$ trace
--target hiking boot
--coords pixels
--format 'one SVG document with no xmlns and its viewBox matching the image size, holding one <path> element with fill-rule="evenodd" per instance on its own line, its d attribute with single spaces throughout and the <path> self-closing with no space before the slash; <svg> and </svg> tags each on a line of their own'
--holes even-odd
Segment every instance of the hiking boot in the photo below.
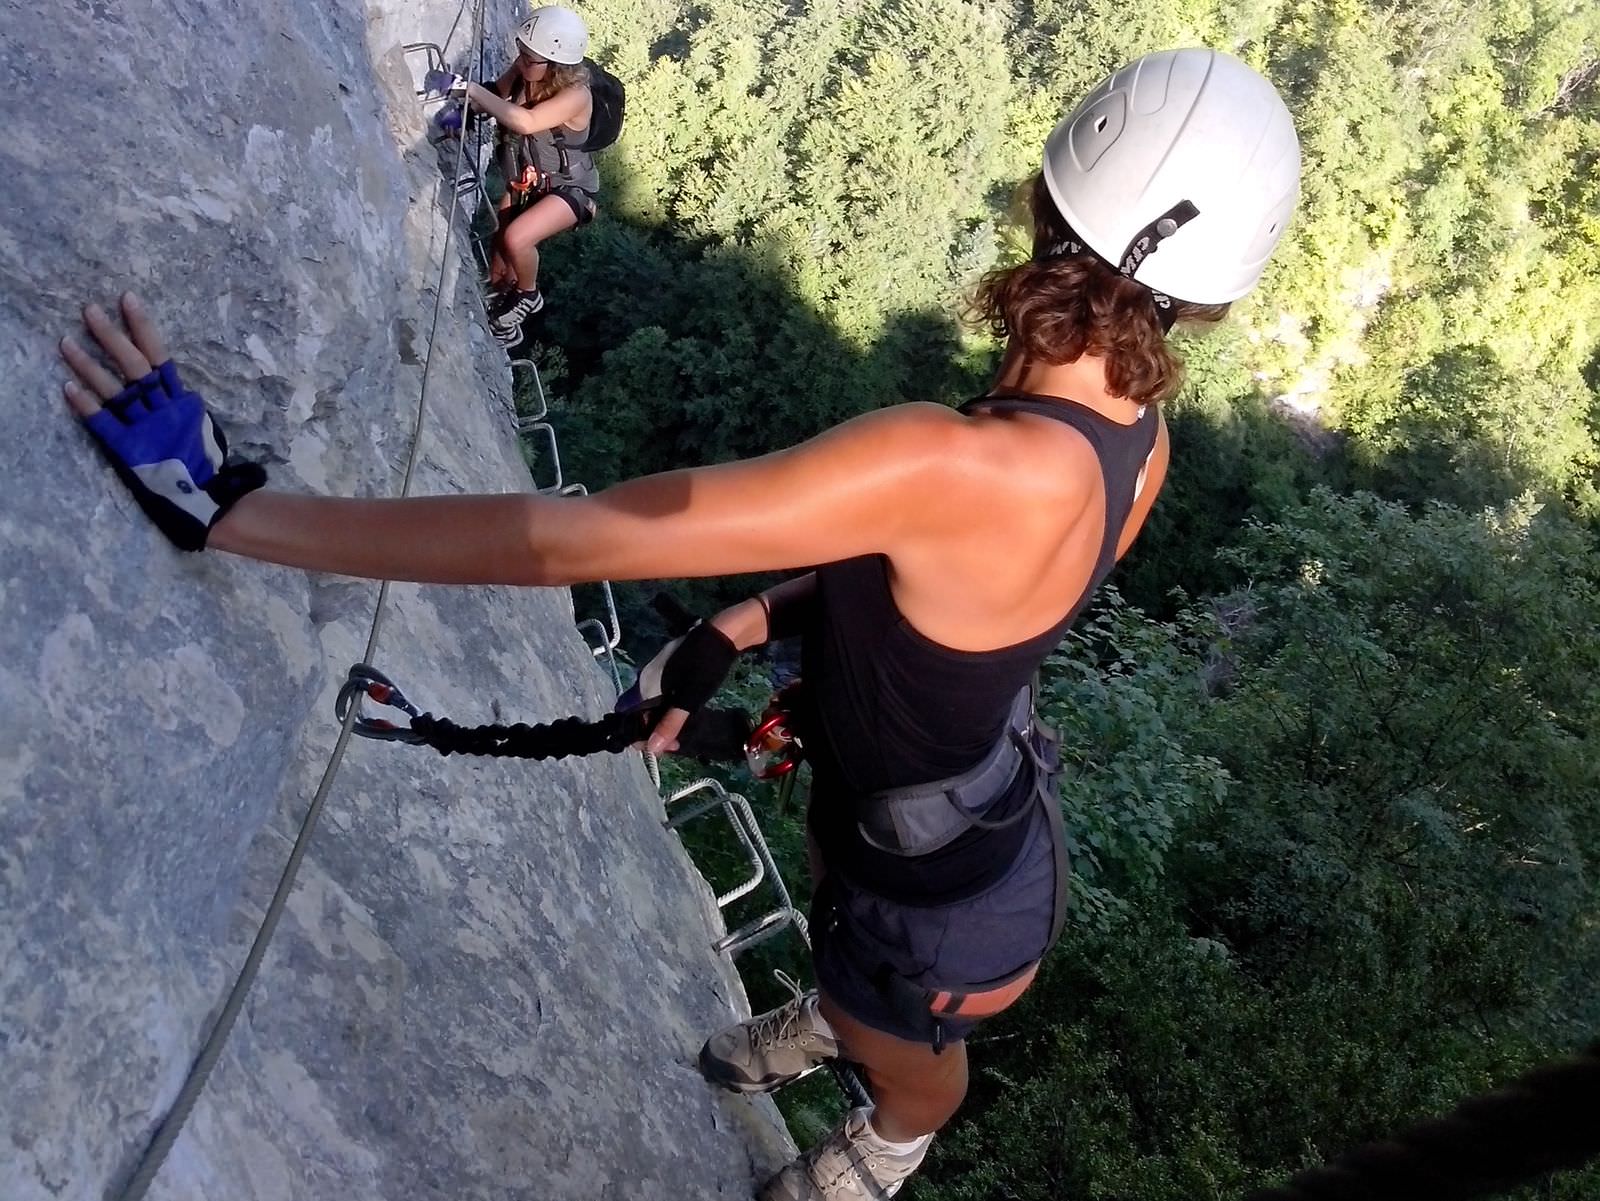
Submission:
<svg viewBox="0 0 1600 1201">
<path fill-rule="evenodd" d="M 699 1055 L 699 1067 L 703 1076 L 710 1082 L 730 1090 L 746 1094 L 770 1092 L 801 1077 L 839 1055 L 838 1043 L 817 1012 L 817 991 L 802 992 L 792 979 L 781 971 L 773 974 L 794 993 L 793 999 L 776 1009 L 723 1029 L 706 1041 Z"/>
<path fill-rule="evenodd" d="M 515 291 L 508 293 L 502 302 L 496 301 L 489 323 L 491 331 L 503 345 L 509 345 L 520 337 L 521 327 L 526 320 L 542 310 L 545 302 L 540 292 L 535 289 L 530 291 Z"/>
<path fill-rule="evenodd" d="M 852 1110 L 828 1138 L 784 1167 L 768 1181 L 759 1194 L 759 1201 L 857 1201 L 892 1197 L 911 1174 L 921 1165 L 933 1136 L 924 1136 L 910 1152 L 897 1152 L 876 1135 L 870 1124 L 871 1108 L 864 1107 Z"/>
</svg>

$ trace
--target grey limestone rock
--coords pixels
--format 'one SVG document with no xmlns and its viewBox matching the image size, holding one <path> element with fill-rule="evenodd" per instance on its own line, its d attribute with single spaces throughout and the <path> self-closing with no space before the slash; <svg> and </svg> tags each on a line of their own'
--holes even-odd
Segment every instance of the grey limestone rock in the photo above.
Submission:
<svg viewBox="0 0 1600 1201">
<path fill-rule="evenodd" d="M 259 0 L 6 2 L 0 85 L 16 100 L 0 148 L 0 361 L 9 379 L 0 530 L 0 1196 L 9 1201 L 113 1198 L 171 1103 L 238 969 L 334 743 L 333 694 L 364 646 L 378 588 L 208 555 L 180 556 L 147 524 L 61 405 L 54 342 L 75 327 L 79 303 L 137 286 L 161 319 L 189 382 L 211 399 L 238 448 L 266 459 L 278 487 L 376 496 L 397 490 L 410 444 L 441 261 L 443 313 L 414 493 L 519 490 L 532 486 L 510 425 L 507 370 L 487 334 L 462 239 L 446 248 L 440 177 L 401 43 L 445 40 L 459 7 L 441 0 Z M 346 755 L 281 927 L 221 1062 L 149 1195 L 163 1200 L 740 1198 L 789 1151 L 774 1109 L 712 1093 L 692 1069 L 700 1039 L 743 1005 L 736 977 L 709 949 L 721 922 L 634 755 L 540 764 L 440 757 L 421 749 L 355 741 Z M 435 711 L 470 720 L 604 712 L 610 688 L 574 627 L 565 591 L 394 587 L 375 660 Z M 450 46 L 464 63 L 473 7 L 466 4 Z M 509 29 L 518 10 L 491 0 L 488 28 Z"/>
</svg>

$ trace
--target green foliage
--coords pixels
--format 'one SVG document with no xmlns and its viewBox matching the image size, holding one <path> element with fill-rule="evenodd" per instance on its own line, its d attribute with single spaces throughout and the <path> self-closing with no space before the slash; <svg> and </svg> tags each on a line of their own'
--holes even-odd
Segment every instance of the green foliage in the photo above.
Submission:
<svg viewBox="0 0 1600 1201">
<path fill-rule="evenodd" d="M 1188 751 L 1181 736 L 1187 712 L 1202 698 L 1189 663 L 1203 637 L 1192 618 L 1186 629 L 1148 622 L 1110 590 L 1103 609 L 1068 636 L 1063 652 L 1048 659 L 1042 678 L 1040 712 L 1062 735 L 1064 774 L 1062 794 L 1074 871 L 1073 908 L 1079 920 L 1104 927 L 1126 912 L 1127 901 L 1148 894 L 1163 876 L 1165 860 L 1179 827 L 1196 807 L 1216 802 L 1227 783 L 1217 760 Z"/>
<path fill-rule="evenodd" d="M 1190 912 L 1205 915 L 1209 934 L 1277 963 L 1306 965 L 1312 944 L 1359 964 L 1369 958 L 1373 933 L 1388 930 L 1410 953 L 1381 959 L 1387 968 L 1457 943 L 1433 1010 L 1442 1021 L 1497 1014 L 1518 1028 L 1549 1017 L 1530 1001 L 1599 949 L 1584 923 L 1596 896 L 1589 866 L 1600 832 L 1588 795 L 1600 716 L 1600 645 L 1590 636 L 1600 619 L 1593 546 L 1565 522 L 1523 506 L 1477 516 L 1436 505 L 1420 518 L 1370 497 L 1339 498 L 1324 492 L 1275 525 L 1258 527 L 1236 556 L 1252 567 L 1251 625 L 1232 640 L 1238 679 L 1212 706 L 1206 745 L 1234 776 L 1228 808 L 1250 816 L 1219 831 L 1197 830 L 1187 874 Z"/>
</svg>

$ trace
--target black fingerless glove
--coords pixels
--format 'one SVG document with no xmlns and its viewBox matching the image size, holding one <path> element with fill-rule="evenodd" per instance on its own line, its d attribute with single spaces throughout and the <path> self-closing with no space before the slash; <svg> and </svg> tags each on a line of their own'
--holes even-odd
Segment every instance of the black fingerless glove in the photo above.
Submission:
<svg viewBox="0 0 1600 1201">
<path fill-rule="evenodd" d="M 706 705 L 721 686 L 741 652 L 715 625 L 702 620 L 681 637 L 667 644 L 640 672 L 637 681 L 618 699 L 618 711 L 637 707 L 658 700 L 667 707 L 680 708 L 692 713 Z"/>
</svg>

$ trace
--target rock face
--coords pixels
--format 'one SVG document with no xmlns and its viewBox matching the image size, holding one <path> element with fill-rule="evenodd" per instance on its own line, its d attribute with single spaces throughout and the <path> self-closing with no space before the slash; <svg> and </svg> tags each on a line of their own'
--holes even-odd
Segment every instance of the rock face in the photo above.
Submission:
<svg viewBox="0 0 1600 1201">
<path fill-rule="evenodd" d="M 76 327 L 78 304 L 137 286 L 160 319 L 187 380 L 215 406 L 237 448 L 268 461 L 276 487 L 374 496 L 397 491 L 411 443 L 441 263 L 444 293 L 414 494 L 530 488 L 512 429 L 506 365 L 489 338 L 459 230 L 445 254 L 446 210 L 402 43 L 449 40 L 451 61 L 467 62 L 474 6 L 422 0 L 133 3 L 72 0 L 7 8 L 0 79 L 18 103 L 0 145 L 0 356 L 9 377 L 0 541 L 0 1191 L 6 1201 L 115 1198 L 171 1103 L 240 966 L 337 735 L 331 700 L 371 629 L 377 586 L 168 549 L 61 406 L 55 340 Z M 343 760 L 295 892 L 226 1052 L 149 1195 L 161 1199 L 739 1198 L 789 1151 L 773 1110 L 711 1092 L 692 1069 L 700 1039 L 743 1006 L 736 978 L 708 947 L 721 925 L 708 891 L 661 822 L 661 806 L 635 756 L 536 764 L 440 757 L 419 748 L 355 741 Z M 429 709 L 469 721 L 603 713 L 611 696 L 559 590 L 393 588 L 374 660 Z M 487 14 L 494 63 L 517 12 L 494 0 Z"/>
</svg>

